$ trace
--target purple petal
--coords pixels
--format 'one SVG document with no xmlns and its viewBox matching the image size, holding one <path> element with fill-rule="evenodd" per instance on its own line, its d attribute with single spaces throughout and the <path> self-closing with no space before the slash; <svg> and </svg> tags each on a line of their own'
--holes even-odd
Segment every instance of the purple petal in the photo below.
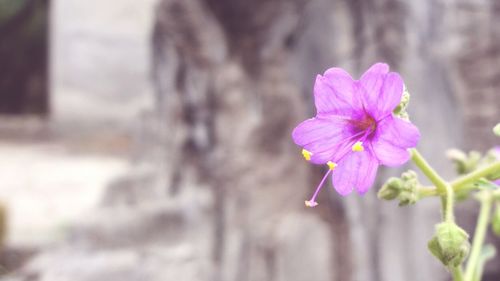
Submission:
<svg viewBox="0 0 500 281">
<path fill-rule="evenodd" d="M 332 178 L 332 182 L 334 187 L 338 193 L 344 196 L 352 192 L 355 188 L 359 194 L 365 194 L 374 182 L 379 163 L 368 147 L 363 152 L 352 152 L 348 155 L 339 163 L 337 168 L 333 171 Z"/>
<path fill-rule="evenodd" d="M 338 68 L 330 68 L 325 72 L 323 76 L 319 75 L 316 78 L 314 89 L 315 104 L 318 115 L 324 114 L 348 117 L 352 115 L 353 111 L 359 111 L 362 107 L 362 103 L 357 92 L 358 87 L 356 83 L 348 73 L 342 69 Z"/>
<path fill-rule="evenodd" d="M 333 161 L 339 157 L 338 155 L 341 151 L 339 147 L 352 137 L 352 132 L 349 126 L 351 126 L 347 120 L 333 117 L 329 118 L 316 117 L 311 119 L 306 120 L 297 126 L 292 133 L 292 137 L 295 143 L 312 153 L 310 162 L 317 164 L 323 164 L 329 161 Z"/>
<path fill-rule="evenodd" d="M 403 91 L 403 81 L 399 74 L 393 72 L 388 73 L 389 68 L 386 64 L 378 63 L 369 68 L 362 76 L 359 82 L 362 86 L 360 90 L 363 96 L 365 109 L 377 120 L 384 117 L 392 112 L 394 109 L 400 102 Z"/>
<path fill-rule="evenodd" d="M 403 164 L 409 160 L 410 155 L 407 149 L 416 146 L 420 138 L 420 133 L 417 127 L 411 123 L 391 115 L 378 122 L 375 134 L 371 140 L 371 144 L 374 154 L 380 162 L 382 164 L 388 166 L 398 166 Z"/>
</svg>

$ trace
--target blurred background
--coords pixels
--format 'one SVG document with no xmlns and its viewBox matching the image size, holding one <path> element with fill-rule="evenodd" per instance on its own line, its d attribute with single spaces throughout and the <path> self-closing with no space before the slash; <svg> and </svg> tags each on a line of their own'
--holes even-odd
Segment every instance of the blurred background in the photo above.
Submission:
<svg viewBox="0 0 500 281">
<path fill-rule="evenodd" d="M 323 169 L 306 164 L 290 138 L 291 131 L 300 121 L 313 115 L 312 88 L 315 76 L 331 66 L 341 66 L 357 77 L 373 63 L 383 61 L 402 74 L 412 95 L 409 113 L 423 134 L 419 148 L 449 179 L 455 175 L 443 152 L 450 147 L 485 151 L 497 143 L 490 130 L 500 119 L 500 2 L 493 0 L 161 0 L 0 0 L 0 275 L 2 280 L 23 281 L 171 280 L 246 281 L 385 281 L 450 280 L 447 274 L 425 248 L 440 217 L 438 199 L 426 199 L 415 206 L 401 208 L 394 202 L 380 202 L 375 193 L 384 180 L 409 168 L 381 170 L 376 185 L 363 198 L 355 194 L 342 199 L 331 189 L 321 194 L 318 208 L 308 210 L 303 204 L 319 181 Z M 471 232 L 474 225 L 476 202 L 466 202 L 458 208 L 459 223 Z M 484 280 L 500 280 L 500 260 L 491 261 Z"/>
</svg>

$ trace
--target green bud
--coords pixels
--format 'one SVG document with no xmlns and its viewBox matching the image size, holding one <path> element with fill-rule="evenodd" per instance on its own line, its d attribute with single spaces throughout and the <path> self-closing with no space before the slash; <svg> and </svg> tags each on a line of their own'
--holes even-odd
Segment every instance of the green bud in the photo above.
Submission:
<svg viewBox="0 0 500 281">
<path fill-rule="evenodd" d="M 399 206 L 410 205 L 416 203 L 418 200 L 418 195 L 417 191 L 419 184 L 416 172 L 410 170 L 408 171 L 403 173 L 401 179 L 402 177 L 403 183 L 403 187 L 398 197 L 399 201 L 400 201 Z"/>
<path fill-rule="evenodd" d="M 403 181 L 398 178 L 392 177 L 388 179 L 388 180 L 382 187 L 378 192 L 377 195 L 379 199 L 392 200 L 396 198 L 397 198 L 403 185 Z"/>
<path fill-rule="evenodd" d="M 398 116 L 400 118 L 405 120 L 409 120 L 409 117 L 407 111 L 406 113 L 406 109 L 409 103 L 410 99 L 410 95 L 406 87 L 406 85 L 404 85 L 404 87 L 402 97 L 400 103 L 393 111 L 394 115 Z"/>
<path fill-rule="evenodd" d="M 444 222 L 436 225 L 436 232 L 433 238 L 428 243 L 428 247 L 431 253 L 437 258 L 446 266 L 459 266 L 466 258 L 470 250 L 470 244 L 468 240 L 469 236 L 466 232 L 454 223 L 450 222 Z"/>
<path fill-rule="evenodd" d="M 496 162 L 500 161 L 500 150 L 497 148 L 493 148 L 488 151 L 486 155 L 482 160 L 481 164 L 485 166 Z M 493 180 L 500 179 L 500 171 L 496 171 L 498 172 L 492 174 L 489 178 Z"/>
<path fill-rule="evenodd" d="M 481 154 L 476 151 L 471 151 L 467 154 L 460 150 L 456 149 L 449 149 L 446 153 L 447 156 L 455 165 L 456 172 L 461 175 L 469 173 L 477 169 L 479 163 L 481 159 Z"/>
<path fill-rule="evenodd" d="M 500 123 L 498 123 L 493 129 L 493 133 L 498 136 L 500 137 Z"/>
<path fill-rule="evenodd" d="M 403 173 L 402 173 L 401 177 L 405 182 L 408 181 L 413 181 L 417 179 L 417 175 L 415 171 L 409 170 Z"/>
<path fill-rule="evenodd" d="M 398 198 L 400 202 L 399 201 L 399 206 L 413 205 L 414 204 L 418 201 L 419 198 L 417 193 L 412 191 L 410 192 L 401 192 Z"/>
<path fill-rule="evenodd" d="M 499 161 L 500 157 L 500 154 L 497 149 L 490 149 L 482 160 L 481 164 L 484 165 L 492 164 L 493 163 Z"/>
<path fill-rule="evenodd" d="M 498 204 L 493 215 L 492 220 L 492 229 L 494 233 L 498 236 L 500 236 L 500 207 Z"/>
<path fill-rule="evenodd" d="M 399 206 L 414 204 L 418 201 L 418 194 L 417 190 L 419 183 L 418 184 L 417 174 L 413 171 L 408 171 L 402 174 L 401 178 L 391 177 L 382 187 L 379 191 L 377 195 L 379 199 L 389 200 L 398 199 L 399 201 Z"/>
</svg>

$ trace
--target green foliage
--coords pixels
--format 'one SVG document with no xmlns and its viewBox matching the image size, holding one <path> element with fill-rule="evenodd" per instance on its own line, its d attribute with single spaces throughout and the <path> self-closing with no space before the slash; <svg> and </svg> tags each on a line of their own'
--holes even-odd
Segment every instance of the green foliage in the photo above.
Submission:
<svg viewBox="0 0 500 281">
<path fill-rule="evenodd" d="M 497 190 L 498 188 L 498 186 L 494 183 L 485 179 L 480 179 L 475 183 L 476 189 L 481 190 Z"/>
</svg>

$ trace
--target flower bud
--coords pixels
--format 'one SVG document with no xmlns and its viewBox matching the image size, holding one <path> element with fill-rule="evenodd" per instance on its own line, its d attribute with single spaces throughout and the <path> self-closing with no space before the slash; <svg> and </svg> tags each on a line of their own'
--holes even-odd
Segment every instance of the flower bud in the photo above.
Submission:
<svg viewBox="0 0 500 281">
<path fill-rule="evenodd" d="M 402 177 L 403 183 L 403 188 L 401 192 L 398 197 L 399 201 L 400 201 L 399 205 L 401 206 L 406 205 L 410 205 L 416 203 L 418 199 L 417 189 L 419 184 L 416 172 L 410 170 L 408 171 L 403 173 L 401 179 Z"/>
<path fill-rule="evenodd" d="M 392 200 L 397 198 L 399 201 L 399 206 L 414 204 L 418 199 L 418 195 L 417 188 L 419 184 L 418 182 L 417 175 L 414 171 L 408 171 L 402 174 L 401 178 L 391 177 L 382 187 L 377 194 L 379 199 Z"/>
<path fill-rule="evenodd" d="M 402 173 L 401 177 L 405 182 L 409 181 L 413 181 L 417 179 L 417 175 L 415 171 L 409 170 L 403 173 Z"/>
<path fill-rule="evenodd" d="M 419 198 L 417 192 L 415 191 L 404 191 L 400 193 L 398 197 L 399 202 L 399 206 L 413 205 L 414 204 L 418 201 Z"/>
<path fill-rule="evenodd" d="M 469 236 L 467 233 L 453 222 L 444 222 L 436 225 L 436 232 L 433 238 L 428 243 L 428 247 L 431 253 L 437 258 L 446 266 L 459 266 L 466 258 L 470 250 L 470 244 L 468 240 Z"/>
<path fill-rule="evenodd" d="M 493 215 L 492 220 L 492 229 L 494 233 L 498 236 L 500 236 L 500 206 L 497 205 L 497 206 Z"/>
<path fill-rule="evenodd" d="M 493 129 L 493 133 L 498 136 L 500 137 L 500 123 L 498 123 Z"/>
<path fill-rule="evenodd" d="M 400 103 L 393 111 L 394 115 L 395 115 L 400 118 L 405 120 L 409 120 L 409 117 L 407 111 L 406 113 L 406 109 L 409 103 L 410 99 L 410 95 L 406 87 L 406 85 L 404 85 L 404 88 Z"/>
<path fill-rule="evenodd" d="M 484 165 L 488 165 L 500 161 L 500 146 L 495 146 L 487 152 L 484 158 L 482 159 L 481 164 Z M 488 177 L 492 180 L 498 185 L 500 185 L 500 171 L 498 171 L 493 173 Z"/>
<path fill-rule="evenodd" d="M 447 156 L 455 165 L 456 172 L 461 175 L 469 173 L 477 169 L 479 163 L 481 159 L 481 154 L 476 151 L 471 151 L 467 154 L 460 150 L 456 149 L 449 149 L 446 153 Z"/>
<path fill-rule="evenodd" d="M 377 195 L 379 199 L 392 200 L 396 198 L 397 198 L 403 185 L 403 181 L 398 178 L 392 177 L 388 179 L 388 180 L 382 187 L 378 192 Z"/>
</svg>

